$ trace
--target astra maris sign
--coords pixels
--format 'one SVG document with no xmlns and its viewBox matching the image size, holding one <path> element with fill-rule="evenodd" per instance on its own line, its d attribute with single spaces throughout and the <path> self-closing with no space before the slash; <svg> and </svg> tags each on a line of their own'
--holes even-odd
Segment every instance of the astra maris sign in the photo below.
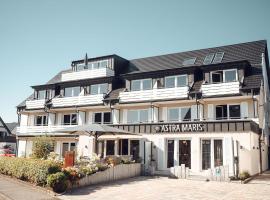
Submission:
<svg viewBox="0 0 270 200">
<path fill-rule="evenodd" d="M 184 123 L 182 124 L 165 124 L 159 125 L 155 127 L 156 132 L 162 133 L 167 132 L 165 133 L 174 132 L 203 132 L 204 130 L 204 124 L 200 123 Z"/>
</svg>

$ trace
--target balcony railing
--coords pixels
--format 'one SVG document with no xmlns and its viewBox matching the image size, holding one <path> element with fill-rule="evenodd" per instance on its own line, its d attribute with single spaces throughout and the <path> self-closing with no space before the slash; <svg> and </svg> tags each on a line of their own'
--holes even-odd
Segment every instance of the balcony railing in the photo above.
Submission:
<svg viewBox="0 0 270 200">
<path fill-rule="evenodd" d="M 61 80 L 64 81 L 68 81 L 84 79 L 94 78 L 101 77 L 114 76 L 114 71 L 112 69 L 108 68 L 98 68 L 100 69 L 95 69 L 87 70 L 72 72 L 63 73 L 62 76 Z"/>
<path fill-rule="evenodd" d="M 29 109 L 35 109 L 44 108 L 45 100 L 46 99 L 42 99 L 40 100 L 32 100 L 26 101 L 26 108 Z"/>
<path fill-rule="evenodd" d="M 219 83 L 203 84 L 201 88 L 203 97 L 204 96 L 211 96 L 222 95 L 235 94 L 239 94 L 240 90 L 239 92 L 240 87 L 240 83 L 237 81 L 238 82 L 233 82 Z"/>
<path fill-rule="evenodd" d="M 136 91 L 120 92 L 119 99 L 120 97 L 120 102 L 131 102 L 150 101 L 157 100 L 174 99 L 178 99 L 187 98 L 188 94 L 188 88 L 187 86 L 185 87 L 168 88 L 156 89 L 148 90 Z"/>
<path fill-rule="evenodd" d="M 72 97 L 65 97 L 53 98 L 52 101 L 52 106 L 55 107 L 61 107 L 76 106 L 91 105 L 102 104 L 103 102 L 104 94 L 99 94 L 95 95 L 80 96 Z"/>
<path fill-rule="evenodd" d="M 65 128 L 70 127 L 77 126 L 75 125 L 58 125 L 54 126 L 23 126 L 17 127 L 17 135 L 31 135 L 39 133 L 57 133 L 57 131 Z"/>
</svg>

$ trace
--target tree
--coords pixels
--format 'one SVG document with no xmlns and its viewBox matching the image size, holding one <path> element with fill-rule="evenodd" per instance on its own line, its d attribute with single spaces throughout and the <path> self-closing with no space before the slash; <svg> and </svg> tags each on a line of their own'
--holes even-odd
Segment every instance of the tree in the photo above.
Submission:
<svg viewBox="0 0 270 200">
<path fill-rule="evenodd" d="M 33 146 L 32 149 L 33 155 L 31 155 L 35 158 L 43 159 L 47 159 L 51 151 L 53 151 L 54 146 L 54 142 L 50 137 L 46 136 L 41 136 L 43 137 L 36 137 L 33 142 Z"/>
</svg>

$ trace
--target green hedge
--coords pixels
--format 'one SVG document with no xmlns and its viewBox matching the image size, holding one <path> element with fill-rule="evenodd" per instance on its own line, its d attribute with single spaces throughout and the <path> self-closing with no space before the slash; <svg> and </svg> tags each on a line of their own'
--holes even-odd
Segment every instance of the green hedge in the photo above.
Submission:
<svg viewBox="0 0 270 200">
<path fill-rule="evenodd" d="M 28 181 L 34 183 L 38 185 L 46 185 L 48 175 L 51 174 L 61 171 L 61 165 L 58 163 L 51 161 L 46 160 L 42 160 L 23 158 L 1 157 L 0 158 L 0 173 L 3 174 L 18 178 L 19 179 Z"/>
</svg>

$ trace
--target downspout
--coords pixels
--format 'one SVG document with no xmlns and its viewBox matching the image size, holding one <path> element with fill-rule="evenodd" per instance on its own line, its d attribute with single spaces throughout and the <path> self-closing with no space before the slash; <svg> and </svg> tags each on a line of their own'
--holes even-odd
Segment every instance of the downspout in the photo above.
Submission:
<svg viewBox="0 0 270 200">
<path fill-rule="evenodd" d="M 258 142 L 259 148 L 259 174 L 263 173 L 262 172 L 262 152 L 261 139 L 262 133 L 260 133 L 258 141 L 259 143 Z"/>
</svg>

